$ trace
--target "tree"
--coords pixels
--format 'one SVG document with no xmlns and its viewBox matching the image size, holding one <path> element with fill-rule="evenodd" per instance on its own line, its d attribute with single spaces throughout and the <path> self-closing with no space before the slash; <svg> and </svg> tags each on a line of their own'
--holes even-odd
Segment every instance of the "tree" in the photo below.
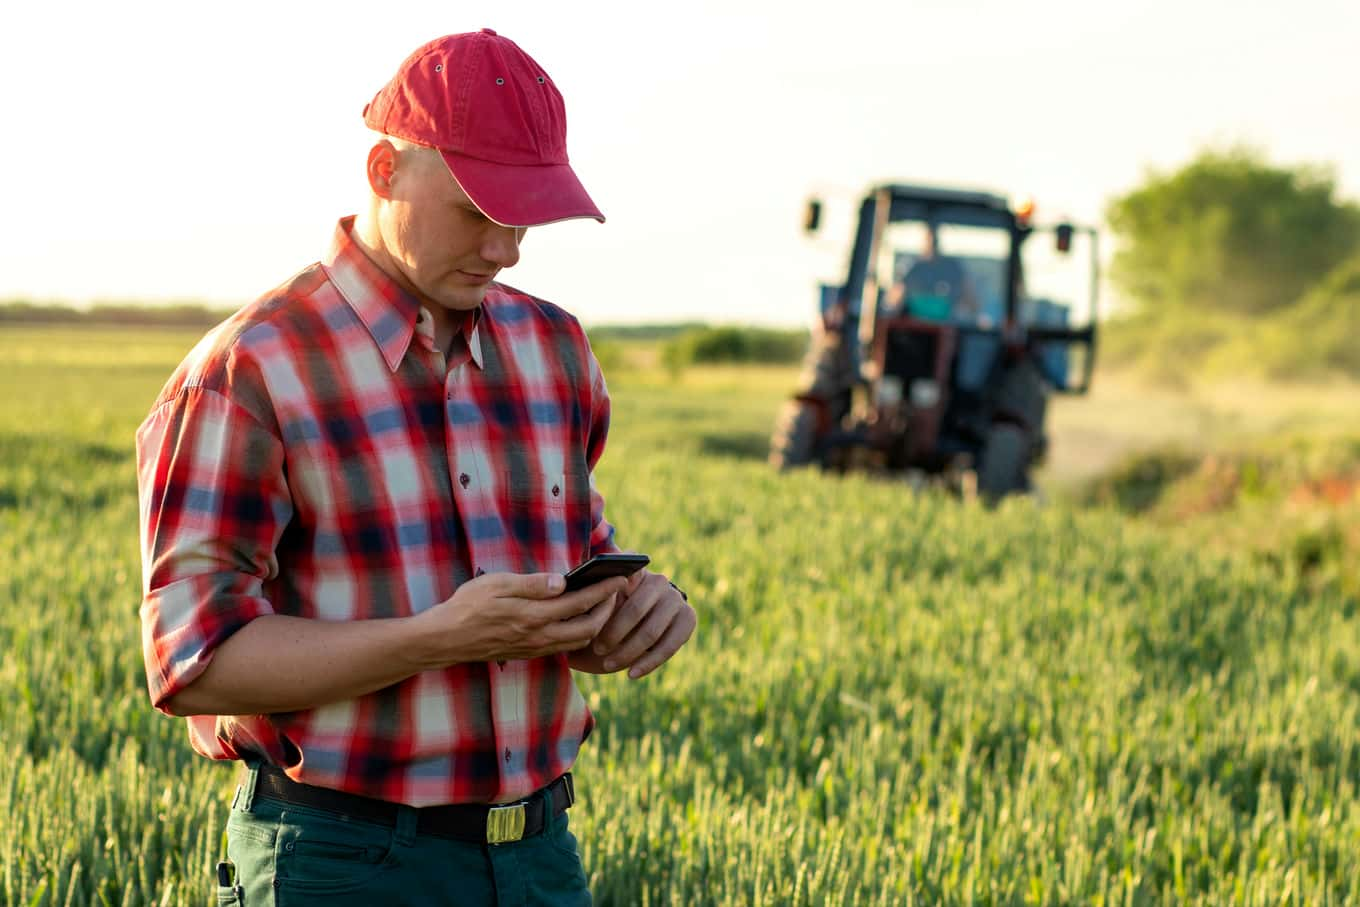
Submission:
<svg viewBox="0 0 1360 907">
<path fill-rule="evenodd" d="M 1360 207 L 1336 199 L 1334 178 L 1328 168 L 1308 166 L 1286 168 L 1269 165 L 1258 151 L 1242 148 L 1205 152 L 1172 174 L 1152 172 L 1143 185 L 1110 202 L 1106 219 L 1119 240 L 1112 266 L 1112 279 L 1145 319 L 1157 320 L 1178 315 L 1262 315 L 1293 304 L 1360 246 Z"/>
</svg>

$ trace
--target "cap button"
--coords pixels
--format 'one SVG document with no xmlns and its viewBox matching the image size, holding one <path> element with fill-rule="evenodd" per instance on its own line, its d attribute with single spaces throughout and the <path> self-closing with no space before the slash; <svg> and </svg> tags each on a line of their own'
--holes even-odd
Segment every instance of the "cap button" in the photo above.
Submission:
<svg viewBox="0 0 1360 907">
<path fill-rule="evenodd" d="M 481 29 L 481 33 L 491 36 L 497 36 L 497 33 L 493 29 L 487 28 Z"/>
</svg>

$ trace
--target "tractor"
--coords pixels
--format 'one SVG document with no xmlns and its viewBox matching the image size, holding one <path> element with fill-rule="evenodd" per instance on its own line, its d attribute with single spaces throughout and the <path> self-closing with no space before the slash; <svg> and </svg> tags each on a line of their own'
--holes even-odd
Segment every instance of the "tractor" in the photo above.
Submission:
<svg viewBox="0 0 1360 907">
<path fill-rule="evenodd" d="M 1045 421 L 1049 397 L 1055 393 L 1083 394 L 1089 389 L 1096 357 L 1097 230 L 1069 223 L 1035 224 L 1031 202 L 1012 208 L 1007 199 L 991 193 L 889 183 L 870 188 L 861 203 L 844 283 L 821 286 L 821 321 L 805 360 L 801 389 L 777 417 L 769 461 L 783 470 L 812 464 L 831 471 L 865 470 L 918 479 L 941 479 L 957 490 L 973 489 L 989 502 L 1033 489 L 1031 473 L 1048 449 Z M 822 201 L 809 200 L 804 227 L 815 234 L 822 218 Z M 1079 325 L 1072 304 L 1057 302 L 1050 292 L 1071 298 L 1087 295 Z"/>
</svg>

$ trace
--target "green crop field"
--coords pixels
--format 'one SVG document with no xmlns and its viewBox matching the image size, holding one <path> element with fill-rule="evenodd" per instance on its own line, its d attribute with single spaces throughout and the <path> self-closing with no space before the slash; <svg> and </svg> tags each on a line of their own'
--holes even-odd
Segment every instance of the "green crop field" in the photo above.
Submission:
<svg viewBox="0 0 1360 907">
<path fill-rule="evenodd" d="M 702 617 L 694 642 L 659 674 L 638 683 L 617 676 L 582 681 L 601 722 L 577 768 L 582 804 L 571 814 L 599 905 L 1210 904 L 1360 904 L 1360 619 L 1356 601 L 1111 513 L 1015 501 L 995 511 L 879 481 L 772 473 L 763 460 L 767 430 L 793 371 L 729 369 L 666 376 L 623 372 L 611 377 L 616 403 L 613 438 L 598 477 L 625 546 L 648 552 L 688 590 Z M 146 701 L 140 656 L 133 430 L 170 369 L 195 338 L 182 332 L 6 328 L 0 335 L 0 883 L 3 904 L 208 904 L 234 770 L 192 755 L 179 722 L 155 713 Z"/>
</svg>

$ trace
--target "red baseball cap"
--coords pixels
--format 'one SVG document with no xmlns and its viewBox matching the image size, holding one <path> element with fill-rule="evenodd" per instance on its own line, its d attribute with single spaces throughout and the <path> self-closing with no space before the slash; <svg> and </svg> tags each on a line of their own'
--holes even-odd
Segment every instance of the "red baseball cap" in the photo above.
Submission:
<svg viewBox="0 0 1360 907">
<path fill-rule="evenodd" d="M 566 120 L 563 99 L 547 73 L 515 43 L 487 28 L 478 32 L 449 35 L 430 42 L 413 52 L 364 110 L 365 124 L 380 133 L 438 149 L 460 187 L 489 219 L 506 226 L 536 226 L 577 217 L 605 220 L 569 165 L 566 147 Z"/>
</svg>

